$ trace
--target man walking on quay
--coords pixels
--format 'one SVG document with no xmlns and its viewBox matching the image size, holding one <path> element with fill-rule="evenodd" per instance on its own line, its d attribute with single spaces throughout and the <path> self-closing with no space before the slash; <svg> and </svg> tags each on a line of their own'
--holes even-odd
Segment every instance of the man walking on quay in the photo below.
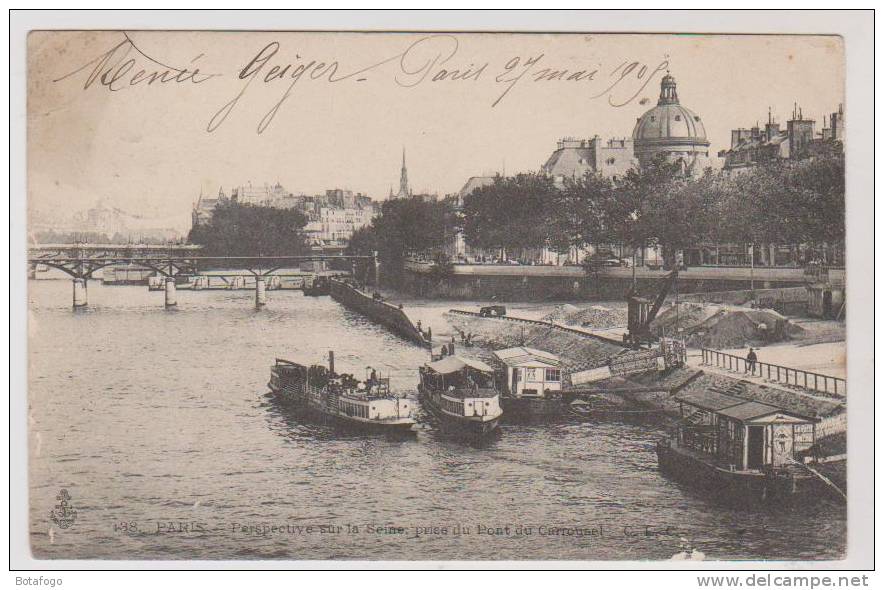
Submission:
<svg viewBox="0 0 884 590">
<path fill-rule="evenodd" d="M 757 356 L 753 348 L 750 347 L 749 351 L 746 357 L 746 372 L 750 372 L 753 376 L 754 375 L 756 363 L 757 363 Z"/>
</svg>

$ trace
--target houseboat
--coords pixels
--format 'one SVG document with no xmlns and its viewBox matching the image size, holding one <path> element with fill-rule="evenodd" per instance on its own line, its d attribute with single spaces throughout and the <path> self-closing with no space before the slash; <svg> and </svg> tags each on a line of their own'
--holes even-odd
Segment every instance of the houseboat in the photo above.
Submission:
<svg viewBox="0 0 884 590">
<path fill-rule="evenodd" d="M 443 429 L 473 437 L 480 437 L 493 433 L 498 427 L 502 412 L 499 394 L 495 387 L 493 368 L 478 360 L 456 356 L 446 356 L 421 366 L 419 390 L 422 406 L 439 422 Z"/>
<path fill-rule="evenodd" d="M 351 374 L 337 374 L 334 369 L 334 355 L 330 353 L 328 367 L 320 365 L 306 366 L 279 358 L 271 368 L 269 388 L 278 399 L 317 421 L 334 424 L 349 429 L 372 432 L 401 433 L 411 432 L 415 424 L 411 400 L 391 393 L 388 378 L 383 378 L 373 369 L 367 367 L 365 380 L 360 381 Z"/>
<path fill-rule="evenodd" d="M 748 503 L 818 497 L 818 493 L 825 488 L 826 482 L 804 462 L 811 459 L 812 448 L 815 444 L 817 418 L 803 415 L 769 404 L 737 397 L 715 390 L 688 392 L 673 397 L 679 404 L 682 417 L 673 436 L 666 437 L 658 443 L 656 448 L 660 470 L 674 478 L 706 490 L 719 497 Z"/>
<path fill-rule="evenodd" d="M 561 360 L 556 354 L 527 347 L 514 347 L 493 352 L 501 368 L 496 372 L 498 388 L 501 392 L 501 402 L 503 411 L 508 419 L 524 419 L 550 417 L 563 415 L 567 407 L 563 401 Z"/>
</svg>

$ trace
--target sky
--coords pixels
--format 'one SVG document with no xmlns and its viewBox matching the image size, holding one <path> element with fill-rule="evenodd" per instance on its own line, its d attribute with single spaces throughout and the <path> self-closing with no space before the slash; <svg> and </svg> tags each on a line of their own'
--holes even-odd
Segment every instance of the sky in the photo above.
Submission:
<svg viewBox="0 0 884 590">
<path fill-rule="evenodd" d="M 460 189 L 470 176 L 539 170 L 561 137 L 628 138 L 638 117 L 657 103 L 661 78 L 667 70 L 676 78 L 681 104 L 702 116 L 713 155 L 729 146 L 731 129 L 766 122 L 768 107 L 783 126 L 798 102 L 804 117 L 820 121 L 844 102 L 844 50 L 841 38 L 830 36 L 740 36 L 588 34 L 192 32 L 36 32 L 28 37 L 28 200 L 30 212 L 62 214 L 90 208 L 98 202 L 184 230 L 189 227 L 191 209 L 201 192 L 209 196 L 242 184 L 280 183 L 293 193 L 317 194 L 331 188 L 351 189 L 381 200 L 398 188 L 402 149 L 406 148 L 409 180 L 415 192 L 452 193 Z"/>
</svg>

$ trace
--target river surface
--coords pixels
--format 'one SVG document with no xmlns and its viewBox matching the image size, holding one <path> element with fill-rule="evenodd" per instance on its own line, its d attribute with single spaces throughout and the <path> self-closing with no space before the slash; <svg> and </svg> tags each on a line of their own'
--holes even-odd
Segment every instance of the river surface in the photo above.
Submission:
<svg viewBox="0 0 884 590">
<path fill-rule="evenodd" d="M 256 313 L 251 292 L 179 292 L 177 310 L 163 310 L 163 294 L 140 287 L 102 287 L 98 281 L 89 282 L 89 309 L 71 311 L 71 281 L 42 280 L 29 283 L 29 425 L 31 546 L 37 558 L 162 559 L 347 559 L 585 560 L 668 559 L 689 547 L 711 559 L 825 559 L 843 555 L 846 510 L 827 504 L 797 511 L 733 509 L 660 475 L 653 447 L 666 425 L 648 418 L 525 426 L 504 425 L 500 436 L 478 447 L 452 440 L 424 424 L 414 438 L 402 440 L 341 434 L 330 428 L 304 423 L 266 396 L 269 367 L 277 356 L 308 363 L 325 361 L 328 349 L 335 351 L 337 369 L 360 374 L 369 365 L 390 376 L 394 390 L 414 391 L 426 352 L 345 309 L 327 297 L 309 298 L 298 292 L 268 292 L 268 307 Z M 409 302 L 405 307 L 443 336 L 442 313 L 450 307 L 471 308 L 471 303 Z M 49 520 L 61 488 L 67 489 L 77 516 L 64 530 Z"/>
</svg>

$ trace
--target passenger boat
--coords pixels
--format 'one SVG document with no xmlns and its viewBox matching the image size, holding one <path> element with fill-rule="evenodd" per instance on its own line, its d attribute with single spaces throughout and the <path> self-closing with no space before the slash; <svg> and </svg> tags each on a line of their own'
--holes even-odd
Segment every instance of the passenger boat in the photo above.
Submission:
<svg viewBox="0 0 884 590">
<path fill-rule="evenodd" d="M 415 424 L 411 399 L 390 393 L 389 378 L 381 378 L 373 368 L 364 381 L 359 381 L 351 374 L 337 374 L 334 369 L 334 355 L 330 353 L 329 366 L 315 365 L 309 367 L 282 359 L 277 359 L 271 370 L 271 376 L 268 386 L 277 398 L 308 416 L 322 422 L 328 422 L 351 429 L 373 432 L 410 432 Z"/>
<path fill-rule="evenodd" d="M 818 500 L 825 491 L 840 490 L 805 462 L 810 460 L 818 418 L 799 414 L 776 406 L 733 396 L 714 390 L 676 395 L 674 399 L 679 402 L 682 416 L 674 434 L 659 441 L 656 450 L 660 470 L 674 478 L 728 500 L 740 503 L 779 502 L 801 499 Z"/>
<path fill-rule="evenodd" d="M 499 422 L 502 412 L 499 393 L 494 386 L 494 371 L 490 366 L 478 360 L 454 356 L 446 356 L 420 367 L 420 380 L 419 389 L 422 406 L 436 419 L 444 429 L 474 437 L 480 437 L 493 433 L 499 426 Z"/>
</svg>

